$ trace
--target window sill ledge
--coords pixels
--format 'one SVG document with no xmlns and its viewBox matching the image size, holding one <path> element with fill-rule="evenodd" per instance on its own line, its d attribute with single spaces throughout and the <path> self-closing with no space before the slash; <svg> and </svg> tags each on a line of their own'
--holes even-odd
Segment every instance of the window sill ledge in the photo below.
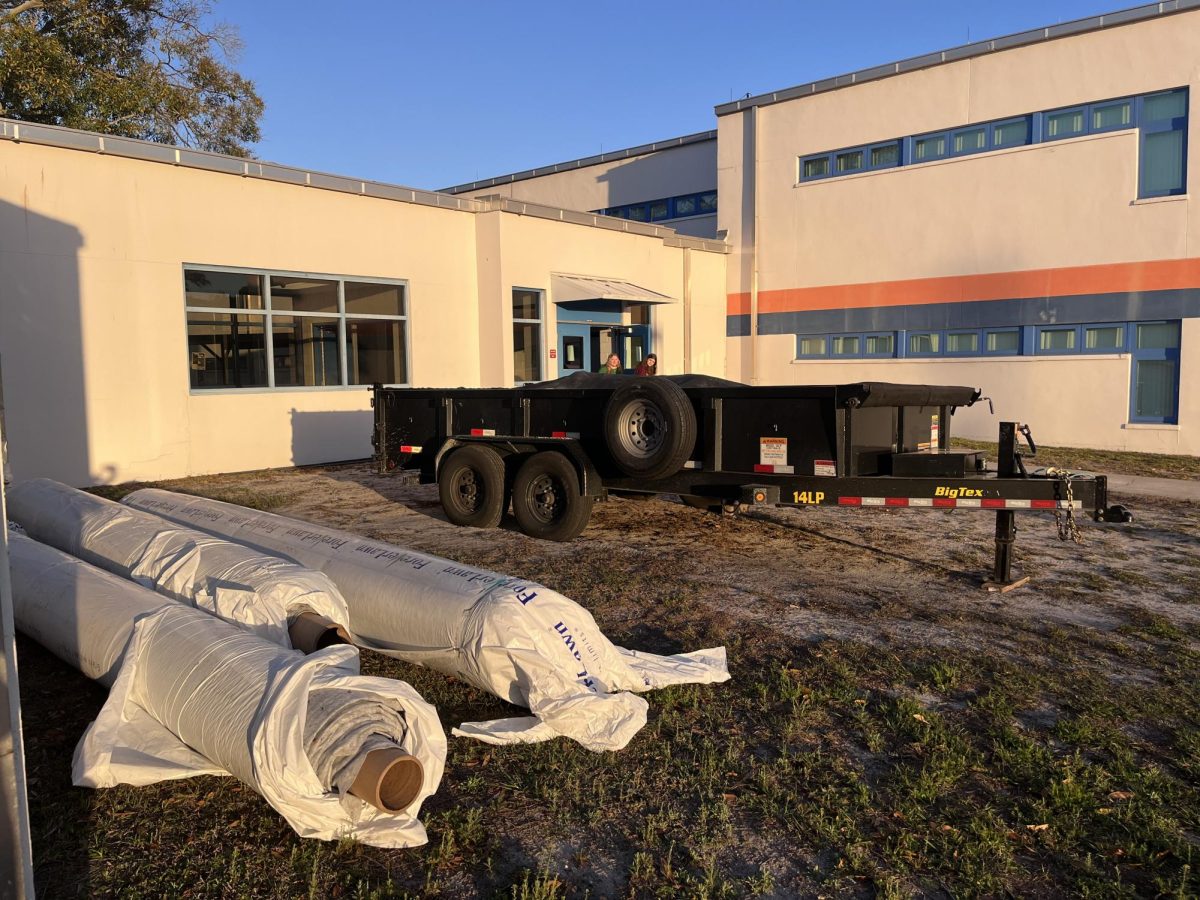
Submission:
<svg viewBox="0 0 1200 900">
<path fill-rule="evenodd" d="M 1188 201 L 1190 198 L 1189 193 L 1173 195 L 1135 199 L 1130 202 L 1130 206 L 1138 206 L 1181 201 Z"/>
<path fill-rule="evenodd" d="M 1176 424 L 1140 423 L 1125 423 L 1121 427 L 1126 430 L 1151 431 L 1176 432 L 1180 431 L 1180 425 Z"/>
<path fill-rule="evenodd" d="M 880 362 L 893 364 L 900 363 L 930 363 L 945 364 L 971 362 L 1006 363 L 1024 363 L 1029 364 L 1054 360 L 1096 361 L 1100 360 L 1129 359 L 1129 352 L 1118 352 L 1103 354 L 1049 353 L 1027 355 L 979 354 L 974 355 L 887 357 L 805 358 L 793 358 L 791 365 L 812 364 L 835 364 Z"/>
</svg>

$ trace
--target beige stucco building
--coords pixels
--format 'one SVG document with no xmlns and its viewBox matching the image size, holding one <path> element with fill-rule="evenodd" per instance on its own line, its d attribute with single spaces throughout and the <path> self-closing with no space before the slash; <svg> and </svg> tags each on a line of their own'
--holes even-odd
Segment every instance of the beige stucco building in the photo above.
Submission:
<svg viewBox="0 0 1200 900">
<path fill-rule="evenodd" d="M 678 235 L 668 229 L 503 200 L 483 202 L 66 130 L 5 122 L 0 127 L 0 340 L 12 471 L 16 477 L 48 475 L 79 484 L 156 478 L 358 458 L 371 455 L 370 383 L 489 387 L 557 376 L 576 364 L 557 353 L 554 313 L 561 305 L 633 364 L 652 346 L 667 371 L 725 373 L 725 245 Z"/>
<path fill-rule="evenodd" d="M 652 349 L 666 372 L 702 372 L 758 384 L 885 381 L 977 385 L 994 403 L 958 411 L 955 434 L 994 439 L 998 419 L 1027 421 L 1044 444 L 1200 454 L 1200 238 L 1190 226 L 1197 137 L 1191 102 L 1199 87 L 1200 0 L 1174 0 L 934 53 L 722 105 L 710 131 L 429 192 L 67 130 L 0 121 L 0 350 L 14 475 L 48 474 L 77 483 L 171 476 L 358 458 L 370 454 L 369 384 L 506 386 L 596 367 L 614 350 L 631 366 Z"/>
<path fill-rule="evenodd" d="M 990 393 L 995 406 L 960 411 L 955 433 L 994 440 L 998 418 L 1026 421 L 1050 444 L 1200 454 L 1200 237 L 1189 227 L 1197 127 L 1190 111 L 1197 90 L 1200 2 L 1181 0 L 1139 7 L 937 52 L 717 106 L 716 168 L 675 155 L 676 177 L 715 186 L 716 234 L 730 244 L 727 284 L 728 377 L 756 384 L 821 384 L 868 380 L 975 385 Z M 551 184 L 560 203 L 599 210 L 602 187 L 619 180 L 623 159 L 613 154 L 450 189 L 476 194 L 502 186 L 509 197 L 532 197 Z M 645 196 L 620 198 L 626 210 L 664 194 L 646 187 Z M 646 165 L 644 147 L 628 151 Z"/>
</svg>

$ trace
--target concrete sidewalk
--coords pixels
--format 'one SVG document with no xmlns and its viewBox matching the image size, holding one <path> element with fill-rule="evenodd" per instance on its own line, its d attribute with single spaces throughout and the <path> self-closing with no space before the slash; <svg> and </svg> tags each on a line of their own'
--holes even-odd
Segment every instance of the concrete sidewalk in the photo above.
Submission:
<svg viewBox="0 0 1200 900">
<path fill-rule="evenodd" d="M 1125 494 L 1167 498 L 1200 502 L 1200 480 L 1172 479 L 1113 474 L 1107 475 L 1110 494 L 1126 495 Z"/>
</svg>

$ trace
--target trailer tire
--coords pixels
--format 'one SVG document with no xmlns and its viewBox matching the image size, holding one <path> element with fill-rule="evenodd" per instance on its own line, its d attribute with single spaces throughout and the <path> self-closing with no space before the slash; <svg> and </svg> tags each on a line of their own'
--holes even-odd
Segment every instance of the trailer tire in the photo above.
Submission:
<svg viewBox="0 0 1200 900">
<path fill-rule="evenodd" d="M 443 510 L 451 523 L 460 526 L 492 528 L 498 525 L 508 504 L 504 463 L 499 454 L 487 446 L 477 445 L 466 445 L 452 451 L 440 467 L 438 473 L 439 496 Z"/>
<path fill-rule="evenodd" d="M 571 461 L 561 453 L 554 451 L 543 451 L 529 457 L 519 469 L 513 483 L 512 494 L 513 513 L 520 530 L 528 536 L 553 541 L 568 541 L 579 535 L 587 525 L 594 503 L 594 498 L 582 494 L 578 475 Z"/>
<path fill-rule="evenodd" d="M 654 378 L 638 378 L 622 385 L 613 391 L 605 410 L 604 432 L 605 442 L 617 467 L 627 475 L 651 479 L 668 477 L 678 472 L 689 458 L 695 444 L 697 428 L 695 414 L 687 395 L 671 381 Z"/>
</svg>

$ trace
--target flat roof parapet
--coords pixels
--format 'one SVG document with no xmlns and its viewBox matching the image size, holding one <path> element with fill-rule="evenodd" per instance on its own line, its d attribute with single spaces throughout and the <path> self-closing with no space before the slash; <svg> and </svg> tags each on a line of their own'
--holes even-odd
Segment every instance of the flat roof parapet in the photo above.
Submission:
<svg viewBox="0 0 1200 900">
<path fill-rule="evenodd" d="M 1000 51 L 1029 45 L 1200 8 L 1200 0 L 1166 0 L 1160 2 L 1120 10 L 959 46 L 894 62 L 717 105 L 715 111 L 718 117 L 757 107 L 805 97 L 875 80 Z"/>
<path fill-rule="evenodd" d="M 574 170 L 600 164 L 634 157 L 702 142 L 716 140 L 717 134 L 716 129 L 687 135 L 545 166 L 453 186 L 441 189 L 446 193 L 455 194 L 508 184 L 515 182 Z"/>
</svg>

